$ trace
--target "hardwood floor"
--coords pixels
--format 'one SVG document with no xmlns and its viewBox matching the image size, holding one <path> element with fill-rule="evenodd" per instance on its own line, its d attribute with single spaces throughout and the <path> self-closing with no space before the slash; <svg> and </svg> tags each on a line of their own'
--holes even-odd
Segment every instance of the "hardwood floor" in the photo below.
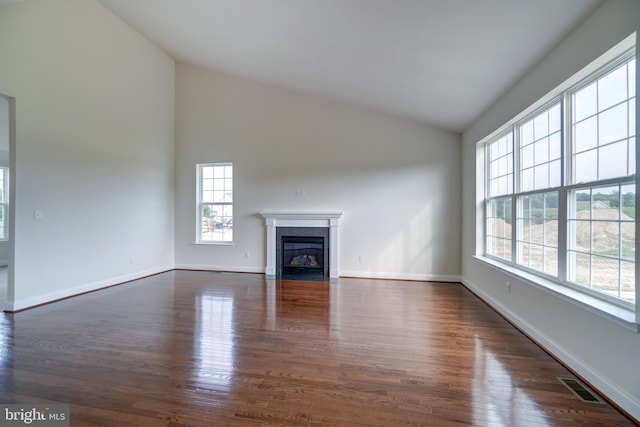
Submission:
<svg viewBox="0 0 640 427">
<path fill-rule="evenodd" d="M 265 281 L 262 275 L 174 271 L 0 318 L 0 401 L 7 403 L 71 403 L 71 425 L 176 426 L 308 425 L 315 426 L 427 425 L 432 426 L 625 426 L 633 424 L 608 404 L 583 403 L 556 379 L 573 375 L 459 284 L 340 279 L 338 283 Z"/>
</svg>

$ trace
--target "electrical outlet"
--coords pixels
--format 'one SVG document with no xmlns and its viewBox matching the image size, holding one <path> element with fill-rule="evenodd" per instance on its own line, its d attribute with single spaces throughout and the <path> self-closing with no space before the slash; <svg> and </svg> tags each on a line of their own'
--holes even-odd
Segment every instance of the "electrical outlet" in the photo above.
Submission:
<svg viewBox="0 0 640 427">
<path fill-rule="evenodd" d="M 506 282 L 506 289 L 505 289 L 507 294 L 510 295 L 511 291 L 511 284 L 510 282 Z"/>
<path fill-rule="evenodd" d="M 249 259 L 250 257 L 250 253 L 249 251 L 245 251 L 244 253 L 244 257 L 245 259 Z"/>
<path fill-rule="evenodd" d="M 359 263 L 363 263 L 364 261 L 364 255 L 359 255 L 358 259 Z"/>
</svg>

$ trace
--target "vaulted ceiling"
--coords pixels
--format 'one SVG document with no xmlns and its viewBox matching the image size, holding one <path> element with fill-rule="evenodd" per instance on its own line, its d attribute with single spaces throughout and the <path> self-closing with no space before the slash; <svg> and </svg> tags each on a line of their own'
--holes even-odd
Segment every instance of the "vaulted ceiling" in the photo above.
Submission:
<svg viewBox="0 0 640 427">
<path fill-rule="evenodd" d="M 100 0 L 104 5 L 177 60 L 215 70 L 416 120 L 460 133 L 599 5 L 601 0 L 248 0 Z"/>
</svg>

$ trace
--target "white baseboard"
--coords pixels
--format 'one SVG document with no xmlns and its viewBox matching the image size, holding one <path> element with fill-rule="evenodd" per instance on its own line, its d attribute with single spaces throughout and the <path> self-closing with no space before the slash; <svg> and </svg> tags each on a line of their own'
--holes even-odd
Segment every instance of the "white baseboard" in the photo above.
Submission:
<svg viewBox="0 0 640 427">
<path fill-rule="evenodd" d="M 265 272 L 264 267 L 240 266 L 215 265 L 201 264 L 176 264 L 174 269 L 185 270 L 191 270 L 214 271 L 228 272 L 247 273 L 255 273 L 264 274 Z"/>
<path fill-rule="evenodd" d="M 467 279 L 463 278 L 460 280 L 464 285 L 528 335 L 532 339 L 592 385 L 635 419 L 640 421 L 640 402 L 637 397 L 620 389 L 609 381 L 596 370 L 579 358 L 555 342 L 549 339 L 544 333 L 530 325 L 517 315 Z"/>
<path fill-rule="evenodd" d="M 7 300 L 5 310 L 11 312 L 22 310 L 81 294 L 98 290 L 123 283 L 175 269 L 173 265 L 165 266 L 141 271 L 131 274 L 120 276 L 75 287 L 44 294 L 11 302 Z"/>
<path fill-rule="evenodd" d="M 423 274 L 409 273 L 387 272 L 357 271 L 340 270 L 339 273 L 340 277 L 366 278 L 373 279 L 401 280 L 422 281 L 461 282 L 460 276 L 448 275 L 439 275 Z"/>
<path fill-rule="evenodd" d="M 460 276 L 448 275 L 429 275 L 423 274 L 401 273 L 370 272 L 368 271 L 349 271 L 339 270 L 339 277 L 367 278 L 372 279 L 406 280 L 419 281 L 431 281 L 454 282 L 461 282 Z M 216 265 L 200 264 L 176 264 L 174 269 L 191 270 L 216 271 L 247 273 L 252 273 L 265 274 L 265 268 L 261 267 L 241 266 Z"/>
</svg>

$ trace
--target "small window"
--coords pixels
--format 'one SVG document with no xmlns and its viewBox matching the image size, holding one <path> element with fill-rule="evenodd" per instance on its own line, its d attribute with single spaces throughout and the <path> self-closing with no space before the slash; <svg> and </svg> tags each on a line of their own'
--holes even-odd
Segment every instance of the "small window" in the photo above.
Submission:
<svg viewBox="0 0 640 427">
<path fill-rule="evenodd" d="M 231 243 L 233 239 L 233 167 L 231 163 L 197 164 L 198 185 L 197 228 L 197 243 Z"/>
</svg>

